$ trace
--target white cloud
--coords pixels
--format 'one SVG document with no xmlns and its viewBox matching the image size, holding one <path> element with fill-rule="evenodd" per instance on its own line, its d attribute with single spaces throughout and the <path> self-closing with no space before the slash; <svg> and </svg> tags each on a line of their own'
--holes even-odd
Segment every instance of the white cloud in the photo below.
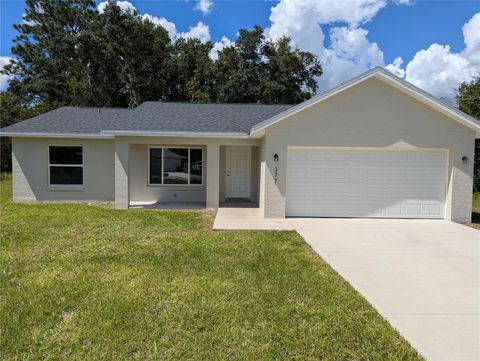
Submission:
<svg viewBox="0 0 480 361">
<path fill-rule="evenodd" d="M 406 80 L 430 93 L 442 98 L 453 98 L 454 90 L 460 82 L 471 78 L 475 72 L 480 70 L 479 65 L 472 64 L 465 57 L 458 53 L 452 53 L 450 47 L 446 45 L 432 44 L 426 49 L 418 51 L 410 62 L 406 65 Z"/>
<path fill-rule="evenodd" d="M 475 74 L 480 72 L 480 13 L 476 13 L 463 27 L 463 33 L 465 46 L 464 50 L 459 53 L 452 52 L 449 45 L 431 44 L 427 49 L 423 49 L 417 52 L 411 61 L 407 64 L 405 72 L 405 79 L 408 81 L 438 97 L 452 100 L 454 96 L 455 90 L 461 82 L 471 79 Z"/>
<path fill-rule="evenodd" d="M 310 51 L 318 55 L 322 63 L 324 74 L 319 80 L 319 88 L 323 90 L 334 86 L 357 75 L 373 66 L 384 65 L 383 54 L 377 44 L 368 40 L 368 31 L 362 28 L 361 25 L 371 20 L 384 7 L 388 4 L 388 0 L 362 0 L 342 1 L 320 0 L 282 0 L 272 8 L 270 17 L 271 25 L 267 32 L 268 37 L 275 40 L 284 35 L 288 36 L 292 39 L 292 43 L 302 49 Z M 342 25 L 331 29 L 329 34 L 324 34 L 321 25 L 329 25 L 338 23 Z M 409 3 L 408 0 L 397 0 L 396 4 Z M 326 36 L 330 37 L 330 46 L 325 45 Z"/>
<path fill-rule="evenodd" d="M 267 30 L 267 36 L 274 40 L 285 35 L 290 37 L 294 46 L 318 54 L 325 74 L 319 80 L 319 90 L 330 88 L 363 72 L 377 65 L 384 66 L 383 53 L 377 44 L 368 40 L 368 31 L 362 28 L 363 24 L 373 19 L 381 9 L 389 4 L 389 0 L 360 0 L 342 1 L 320 0 L 282 0 L 271 9 L 270 19 L 271 25 Z M 431 44 L 427 49 L 420 50 L 406 66 L 402 69 L 403 59 L 398 57 L 390 64 L 386 65 L 386 69 L 439 97 L 452 99 L 454 90 L 460 82 L 470 79 L 475 73 L 480 72 L 480 13 L 476 13 L 463 27 L 465 47 L 461 53 L 453 53 L 448 45 Z M 413 5 L 413 0 L 395 0 L 395 5 Z M 321 25 L 334 26 L 327 35 L 323 32 Z"/>
<path fill-rule="evenodd" d="M 198 0 L 194 8 L 195 10 L 199 10 L 200 11 L 205 15 L 209 14 L 212 10 L 213 4 L 214 6 L 213 0 Z"/>
<path fill-rule="evenodd" d="M 403 78 L 405 77 L 405 70 L 401 68 L 401 66 L 403 63 L 404 62 L 402 58 L 400 57 L 396 57 L 398 58 L 395 58 L 392 64 L 388 64 L 385 68 L 397 76 Z"/>
<path fill-rule="evenodd" d="M 227 38 L 228 37 L 223 36 L 220 41 L 214 43 L 213 47 L 209 53 L 209 57 L 213 60 L 217 60 L 218 58 L 218 53 L 226 47 L 228 47 L 234 44 L 232 41 Z"/>
<path fill-rule="evenodd" d="M 0 90 L 5 90 L 8 86 L 8 81 L 14 76 L 4 74 L 0 74 Z M 4 70 L 2 69 L 11 62 L 12 58 L 7 56 L 0 56 L 0 70 Z"/>
<path fill-rule="evenodd" d="M 149 21 L 158 26 L 162 26 L 168 33 L 171 39 L 175 40 L 180 37 L 187 38 L 196 38 L 203 42 L 209 41 L 211 37 L 210 33 L 209 26 L 202 22 L 198 22 L 195 26 L 189 28 L 189 31 L 185 32 L 179 32 L 176 27 L 175 23 L 169 21 L 163 17 L 158 17 L 147 13 L 142 15 L 142 19 Z M 132 12 L 137 11 L 133 4 L 128 1 L 116 1 L 116 4 L 124 11 L 128 12 Z M 108 2 L 109 1 L 104 1 L 99 3 L 97 9 L 99 13 L 103 13 Z"/>
<path fill-rule="evenodd" d="M 355 28 L 351 29 L 344 27 L 331 29 L 329 36 L 331 41 L 330 47 L 324 49 L 320 54 L 320 58 L 325 76 L 319 79 L 319 88 L 322 90 L 331 88 L 365 71 L 365 70 L 378 65 L 383 65 L 383 53 L 378 47 L 377 43 L 370 43 L 366 38 L 368 31 L 361 28 Z"/>
<path fill-rule="evenodd" d="M 116 1 L 116 5 L 121 9 L 126 12 L 134 12 L 136 9 L 133 4 L 128 1 Z M 109 1 L 103 1 L 98 4 L 97 9 L 101 14 L 105 11 L 105 7 L 107 6 Z"/>
<path fill-rule="evenodd" d="M 176 25 L 163 17 L 158 18 L 160 17 L 153 16 L 149 14 L 145 14 L 141 17 L 145 20 L 149 21 L 158 26 L 162 26 L 168 33 L 171 39 L 173 39 L 177 37 L 177 32 Z"/>
<path fill-rule="evenodd" d="M 185 32 L 178 34 L 178 37 L 189 38 L 194 38 L 198 39 L 202 42 L 206 42 L 210 40 L 211 38 L 210 32 L 209 30 L 209 26 L 205 24 L 202 22 L 198 22 L 196 26 L 190 27 L 188 32 Z"/>
<path fill-rule="evenodd" d="M 359 28 L 336 27 L 338 28 L 332 28 L 330 32 L 331 48 L 337 56 L 359 64 L 364 67 L 372 67 L 383 63 L 383 54 L 376 43 L 370 43 L 367 38 L 368 32 L 366 29 Z"/>
<path fill-rule="evenodd" d="M 463 27 L 463 32 L 465 47 L 463 55 L 471 61 L 476 63 L 480 63 L 480 12 L 474 15 Z"/>
</svg>

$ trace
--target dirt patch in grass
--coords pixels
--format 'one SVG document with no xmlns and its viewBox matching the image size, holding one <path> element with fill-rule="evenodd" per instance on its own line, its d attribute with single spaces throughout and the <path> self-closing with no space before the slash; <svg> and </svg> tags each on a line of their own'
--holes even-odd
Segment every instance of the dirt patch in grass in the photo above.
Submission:
<svg viewBox="0 0 480 361">
<path fill-rule="evenodd" d="M 480 223 L 467 222 L 465 223 L 461 223 L 463 224 L 470 227 L 480 230 Z"/>
</svg>

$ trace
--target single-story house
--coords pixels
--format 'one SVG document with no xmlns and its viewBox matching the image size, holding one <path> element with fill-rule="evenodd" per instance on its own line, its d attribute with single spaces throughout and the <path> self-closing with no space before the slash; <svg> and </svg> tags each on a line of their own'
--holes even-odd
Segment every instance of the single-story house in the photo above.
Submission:
<svg viewBox="0 0 480 361">
<path fill-rule="evenodd" d="M 13 197 L 15 201 L 115 201 L 116 208 L 128 208 L 133 205 L 183 203 L 216 208 L 236 199 L 248 201 L 260 208 L 265 217 L 373 217 L 396 218 L 437 218 L 458 221 L 470 221 L 472 206 L 472 182 L 475 138 L 480 134 L 480 123 L 474 119 L 381 68 L 377 67 L 329 91 L 296 105 L 224 104 L 203 104 L 164 102 L 146 102 L 134 109 L 63 107 L 2 129 L 0 135 L 13 138 Z"/>
</svg>

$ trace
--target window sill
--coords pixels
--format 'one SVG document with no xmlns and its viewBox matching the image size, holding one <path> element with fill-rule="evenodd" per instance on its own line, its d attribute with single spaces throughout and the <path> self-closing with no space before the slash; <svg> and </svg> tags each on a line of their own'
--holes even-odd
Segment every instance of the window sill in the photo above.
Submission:
<svg viewBox="0 0 480 361">
<path fill-rule="evenodd" d="M 205 186 L 202 184 L 147 184 L 147 187 L 152 187 L 171 188 L 177 188 L 175 189 L 182 188 L 200 188 Z"/>
<path fill-rule="evenodd" d="M 84 185 L 50 185 L 46 187 L 48 191 L 84 191 L 85 189 Z"/>
</svg>

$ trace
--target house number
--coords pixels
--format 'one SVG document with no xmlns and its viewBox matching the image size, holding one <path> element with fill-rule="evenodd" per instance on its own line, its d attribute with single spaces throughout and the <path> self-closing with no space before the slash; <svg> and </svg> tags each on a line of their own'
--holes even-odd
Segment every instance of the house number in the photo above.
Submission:
<svg viewBox="0 0 480 361">
<path fill-rule="evenodd" d="M 275 184 L 277 183 L 278 173 L 278 168 L 279 167 L 275 166 L 274 171 L 274 178 Z"/>
</svg>

